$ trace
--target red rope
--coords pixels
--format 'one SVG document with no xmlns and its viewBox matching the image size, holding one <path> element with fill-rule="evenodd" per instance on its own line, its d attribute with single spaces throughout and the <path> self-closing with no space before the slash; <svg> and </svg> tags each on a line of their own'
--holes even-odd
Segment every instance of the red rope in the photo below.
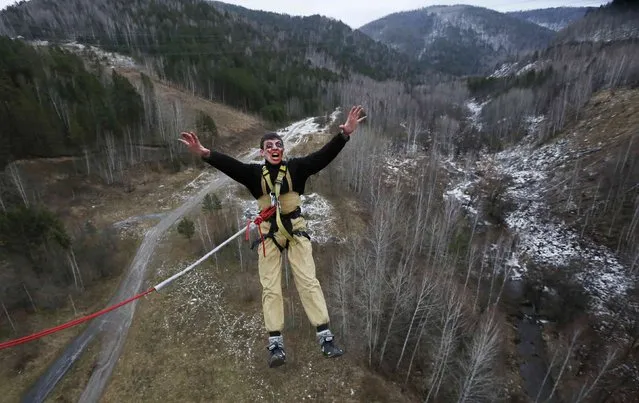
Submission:
<svg viewBox="0 0 639 403">
<path fill-rule="evenodd" d="M 118 308 L 152 292 L 156 289 L 152 288 L 146 291 L 128 299 L 117 304 L 94 313 L 71 321 L 64 324 L 47 329 L 40 332 L 36 333 L 16 339 L 0 343 L 0 350 L 22 344 L 68 328 L 90 320 L 96 317 Z"/>
<path fill-rule="evenodd" d="M 94 313 L 48 329 L 30 335 L 0 343 L 0 350 L 12 347 L 32 341 L 53 333 L 72 327 L 95 318 L 116 309 L 152 292 L 155 291 L 155 288 L 151 288 L 146 291 L 110 307 L 104 309 Z M 264 253 L 265 254 L 264 238 L 261 231 L 260 224 L 265 220 L 272 216 L 275 211 L 275 205 L 262 211 L 254 221 L 254 222 L 258 227 L 262 241 Z M 246 236 L 248 241 L 248 233 L 250 222 L 248 223 Z"/>
<path fill-rule="evenodd" d="M 275 212 L 276 206 L 271 206 L 271 207 L 264 209 L 253 221 L 256 225 L 258 229 L 260 236 L 261 243 L 263 248 L 263 253 L 266 257 L 264 237 L 261 228 L 261 223 L 265 220 L 271 217 Z M 247 224 L 246 231 L 246 235 L 245 237 L 246 241 L 249 241 L 249 232 L 251 220 L 249 220 Z"/>
</svg>

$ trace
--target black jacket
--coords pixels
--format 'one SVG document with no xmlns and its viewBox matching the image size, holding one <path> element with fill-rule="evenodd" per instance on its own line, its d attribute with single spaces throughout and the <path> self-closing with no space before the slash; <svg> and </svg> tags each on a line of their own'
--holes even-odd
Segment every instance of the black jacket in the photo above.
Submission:
<svg viewBox="0 0 639 403">
<path fill-rule="evenodd" d="M 305 184 L 307 179 L 327 166 L 339 153 L 350 139 L 350 137 L 339 132 L 330 141 L 319 150 L 304 157 L 298 157 L 287 160 L 287 169 L 290 173 L 294 191 L 301 195 L 304 193 Z M 245 186 L 256 199 L 263 195 L 261 184 L 263 164 L 253 163 L 244 163 L 223 153 L 211 150 L 210 156 L 202 159 L 234 180 Z M 280 164 L 274 165 L 266 161 L 264 163 L 269 171 L 272 183 L 274 184 Z M 284 194 L 290 191 L 286 179 L 281 186 L 280 194 Z"/>
</svg>

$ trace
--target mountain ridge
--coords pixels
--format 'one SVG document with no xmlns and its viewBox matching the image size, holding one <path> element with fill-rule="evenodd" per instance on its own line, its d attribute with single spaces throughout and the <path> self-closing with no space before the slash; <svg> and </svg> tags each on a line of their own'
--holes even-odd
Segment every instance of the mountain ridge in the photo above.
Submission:
<svg viewBox="0 0 639 403">
<path fill-rule="evenodd" d="M 520 19 L 525 20 L 555 31 L 559 31 L 578 20 L 584 17 L 589 11 L 594 9 L 594 7 L 553 7 L 549 8 L 535 9 L 528 10 L 505 12 L 507 14 Z"/>
<path fill-rule="evenodd" d="M 514 17 L 487 8 L 463 5 L 453 6 L 431 6 L 409 11 L 394 13 L 364 25 L 360 30 L 375 39 L 407 54 L 414 55 L 413 59 L 420 63 L 447 73 L 460 75 L 486 73 L 499 61 L 510 55 L 534 51 L 545 47 L 554 35 L 553 31 L 528 21 L 523 21 Z"/>
</svg>

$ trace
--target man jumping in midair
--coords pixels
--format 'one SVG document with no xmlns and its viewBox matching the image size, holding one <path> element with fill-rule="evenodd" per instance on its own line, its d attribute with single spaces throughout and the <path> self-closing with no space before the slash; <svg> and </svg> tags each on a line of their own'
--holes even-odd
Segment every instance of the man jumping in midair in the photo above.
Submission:
<svg viewBox="0 0 639 403">
<path fill-rule="evenodd" d="M 307 317 L 316 329 L 317 340 L 325 357 L 337 357 L 344 353 L 335 343 L 335 338 L 329 327 L 329 317 L 325 300 L 320 284 L 317 279 L 310 238 L 306 231 L 306 222 L 301 212 L 301 199 L 307 179 L 327 166 L 338 154 L 349 140 L 351 135 L 366 117 L 361 115 L 363 111 L 362 106 L 353 106 L 345 123 L 339 126 L 340 130 L 328 143 L 319 150 L 304 157 L 284 159 L 284 144 L 282 138 L 275 133 L 265 133 L 260 142 L 260 155 L 265 158 L 263 164 L 241 162 L 225 154 L 204 148 L 194 132 L 182 132 L 179 140 L 185 144 L 191 152 L 239 183 L 245 186 L 257 201 L 260 212 L 274 205 L 279 206 L 272 218 L 260 224 L 261 233 L 265 234 L 262 247 L 258 248 L 258 266 L 262 292 L 262 303 L 265 326 L 269 334 L 269 367 L 284 365 L 286 358 L 282 333 L 284 325 L 284 313 L 281 284 L 282 251 L 286 249 L 296 286 Z"/>
</svg>

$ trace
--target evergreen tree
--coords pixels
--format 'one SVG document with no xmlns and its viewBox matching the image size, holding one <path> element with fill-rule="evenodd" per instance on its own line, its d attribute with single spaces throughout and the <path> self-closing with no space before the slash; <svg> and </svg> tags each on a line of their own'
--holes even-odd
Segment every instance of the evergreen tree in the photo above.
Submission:
<svg viewBox="0 0 639 403">
<path fill-rule="evenodd" d="M 213 137 L 217 137 L 218 133 L 218 130 L 214 120 L 208 115 L 202 111 L 198 111 L 196 119 L 196 127 L 199 133 L 210 135 Z"/>
<path fill-rule="evenodd" d="M 188 239 L 190 240 L 194 234 L 195 232 L 195 226 L 193 221 L 186 217 L 184 217 L 179 223 L 177 227 L 177 229 L 178 233 L 184 236 Z"/>
<path fill-rule="evenodd" d="M 204 198 L 202 207 L 203 211 L 208 212 L 206 213 L 211 213 L 222 208 L 221 202 L 215 193 L 208 193 Z"/>
</svg>

